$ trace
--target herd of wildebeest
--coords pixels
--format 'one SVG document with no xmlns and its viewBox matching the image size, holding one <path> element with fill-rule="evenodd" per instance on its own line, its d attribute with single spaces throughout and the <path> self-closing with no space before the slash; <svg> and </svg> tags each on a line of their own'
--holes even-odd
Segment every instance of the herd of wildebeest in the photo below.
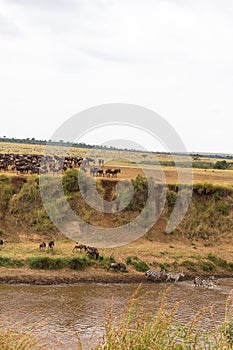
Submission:
<svg viewBox="0 0 233 350">
<path fill-rule="evenodd" d="M 169 272 L 165 270 L 156 271 L 148 269 L 145 274 L 147 280 L 157 281 L 164 282 L 172 282 L 177 283 L 181 278 L 185 277 L 184 273 L 180 272 L 176 273 Z M 193 281 L 195 287 L 212 288 L 217 285 L 219 285 L 219 279 L 214 276 L 210 276 L 207 278 L 203 278 L 199 276 L 196 276 Z M 97 260 L 99 259 L 99 252 L 97 248 L 76 242 L 72 252 L 76 252 L 78 251 L 82 252 L 86 252 L 88 256 Z M 127 272 L 126 265 L 121 262 L 114 262 L 109 264 L 108 270 L 120 271 Z M 54 245 L 54 241 L 50 241 L 48 244 L 48 248 L 53 250 Z M 42 242 L 39 246 L 40 250 L 46 248 L 46 243 Z"/>
<path fill-rule="evenodd" d="M 184 273 L 180 272 L 176 273 L 169 272 L 165 270 L 156 271 L 148 269 L 145 274 L 146 279 L 156 282 L 172 282 L 177 283 L 181 278 L 185 277 Z M 220 284 L 220 280 L 214 276 L 210 276 L 206 278 L 199 276 L 195 276 L 193 282 L 195 287 L 201 287 L 210 289 Z M 76 251 L 84 252 L 90 257 L 98 261 L 100 255 L 98 250 L 96 247 L 90 246 L 76 242 L 72 252 L 78 252 Z M 108 269 L 109 270 L 128 272 L 125 264 L 121 262 L 114 262 L 109 264 Z M 53 250 L 55 244 L 54 240 L 50 240 L 47 245 L 44 241 L 39 244 L 39 250 L 44 251 L 47 246 L 49 250 Z M 0 239 L 0 246 L 3 246 L 4 242 L 3 239 Z"/>
<path fill-rule="evenodd" d="M 181 278 L 185 277 L 184 273 L 180 272 L 176 273 L 169 272 L 164 270 L 156 271 L 150 269 L 145 272 L 146 279 L 156 282 L 158 281 L 163 282 L 172 282 L 177 283 Z M 219 279 L 214 276 L 210 276 L 206 278 L 199 276 L 195 276 L 194 281 L 194 286 L 197 287 L 210 288 L 214 288 L 214 286 L 219 285 Z M 88 256 L 97 260 L 99 259 L 99 252 L 96 247 L 92 247 L 76 242 L 74 247 L 72 251 L 75 252 L 75 251 L 86 252 Z M 109 264 L 108 270 L 120 271 L 127 272 L 126 265 L 121 262 L 114 262 Z M 54 241 L 50 241 L 47 246 L 52 250 L 54 246 Z M 46 243 L 42 242 L 39 247 L 39 249 L 43 249 L 46 247 Z"/>
<path fill-rule="evenodd" d="M 104 160 L 100 158 L 98 162 L 99 166 L 94 166 L 96 161 L 92 158 L 88 157 L 74 156 L 67 156 L 63 157 L 56 155 L 47 155 L 45 156 L 37 154 L 6 154 L 0 153 L 0 172 L 13 172 L 17 174 L 38 174 L 59 173 L 64 172 L 68 169 L 79 169 L 85 172 L 89 171 L 91 176 L 98 176 L 117 177 L 117 174 L 121 172 L 120 168 L 115 169 L 109 168 L 104 170 L 102 167 L 104 164 Z"/>
</svg>

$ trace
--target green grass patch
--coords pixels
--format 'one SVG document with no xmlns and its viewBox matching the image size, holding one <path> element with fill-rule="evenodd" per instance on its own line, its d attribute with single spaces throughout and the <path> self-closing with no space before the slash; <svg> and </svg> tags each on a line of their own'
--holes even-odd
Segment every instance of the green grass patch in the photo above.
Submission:
<svg viewBox="0 0 233 350">
<path fill-rule="evenodd" d="M 69 268 L 75 270 L 80 270 L 91 265 L 91 262 L 88 257 L 84 257 L 64 258 L 39 257 L 34 257 L 26 259 L 30 268 L 34 269 L 55 270 L 66 268 Z"/>
<path fill-rule="evenodd" d="M 134 261 L 132 264 L 132 265 L 135 269 L 137 271 L 142 272 L 146 272 L 149 268 L 149 267 L 146 262 L 145 262 L 141 260 L 137 260 L 139 261 Z"/>
<path fill-rule="evenodd" d="M 139 260 L 137 256 L 128 256 L 126 259 L 126 264 L 129 265 L 133 266 L 134 267 L 136 271 L 142 272 L 146 272 L 149 268 L 148 264 L 145 262 L 141 260 Z"/>
<path fill-rule="evenodd" d="M 99 256 L 99 259 L 98 260 L 100 264 L 101 265 L 105 268 L 108 268 L 111 263 L 115 263 L 116 262 L 114 258 L 115 257 L 109 256 L 111 257 L 105 256 Z"/>
<path fill-rule="evenodd" d="M 5 267 L 22 267 L 24 265 L 23 261 L 17 259 L 13 259 L 6 257 L 0 257 L 0 266 Z"/>
<path fill-rule="evenodd" d="M 209 253 L 207 257 L 207 259 L 214 263 L 215 265 L 220 267 L 224 269 L 228 269 L 228 265 L 227 261 L 223 259 L 218 257 L 212 253 Z"/>
<path fill-rule="evenodd" d="M 184 260 L 181 264 L 181 266 L 183 266 L 187 268 L 187 270 L 194 272 L 196 272 L 198 270 L 197 265 L 195 262 L 189 259 L 188 260 Z"/>
<path fill-rule="evenodd" d="M 30 268 L 35 269 L 43 269 L 47 270 L 60 269 L 65 267 L 65 260 L 61 258 L 40 257 L 31 257 L 33 258 L 28 258 L 27 261 L 29 265 Z"/>
<path fill-rule="evenodd" d="M 159 266 L 161 270 L 165 270 L 167 273 L 170 267 L 170 264 L 165 262 L 166 263 L 160 263 Z"/>
<path fill-rule="evenodd" d="M 93 262 L 92 263 L 88 257 L 79 258 L 81 257 L 76 257 L 74 258 L 68 258 L 64 259 L 65 261 L 65 265 L 69 268 L 73 270 L 81 270 L 91 265 Z"/>
<path fill-rule="evenodd" d="M 212 272 L 216 270 L 216 266 L 212 261 L 204 260 L 200 260 L 199 264 L 201 269 L 206 272 Z"/>
</svg>

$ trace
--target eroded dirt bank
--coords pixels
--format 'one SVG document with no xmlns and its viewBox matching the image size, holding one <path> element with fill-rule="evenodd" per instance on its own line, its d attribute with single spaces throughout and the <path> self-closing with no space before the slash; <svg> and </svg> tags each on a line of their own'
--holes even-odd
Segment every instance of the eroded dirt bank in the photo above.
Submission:
<svg viewBox="0 0 233 350">
<path fill-rule="evenodd" d="M 41 285 L 73 284 L 82 283 L 130 283 L 134 284 L 147 283 L 153 283 L 155 282 L 146 280 L 145 274 L 143 273 L 132 272 L 128 273 L 99 271 L 92 269 L 88 271 L 79 271 L 75 272 L 65 271 L 47 271 L 24 269 L 2 268 L 1 266 L 0 271 L 0 284 L 18 284 Z M 233 277 L 233 273 L 223 273 L 221 274 L 215 274 L 216 277 L 223 278 L 229 278 Z M 181 280 L 191 280 L 194 278 L 195 274 L 190 273 L 185 275 L 185 277 Z"/>
</svg>

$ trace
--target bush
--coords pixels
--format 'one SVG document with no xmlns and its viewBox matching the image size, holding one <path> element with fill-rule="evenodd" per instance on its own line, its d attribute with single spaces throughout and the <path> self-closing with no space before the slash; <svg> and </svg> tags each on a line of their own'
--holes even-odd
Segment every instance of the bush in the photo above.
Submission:
<svg viewBox="0 0 233 350">
<path fill-rule="evenodd" d="M 9 205 L 13 192 L 12 186 L 10 182 L 10 180 L 7 176 L 1 175 L 0 178 L 0 218 L 4 218 L 5 215 Z"/>
<path fill-rule="evenodd" d="M 229 164 L 225 161 L 227 160 L 222 160 L 224 161 L 217 161 L 214 165 L 214 169 L 220 169 L 224 170 L 229 168 Z"/>
<path fill-rule="evenodd" d="M 67 170 L 63 176 L 62 180 L 63 188 L 64 193 L 66 194 L 79 191 L 78 178 L 78 170 L 73 169 L 71 170 Z"/>
<path fill-rule="evenodd" d="M 24 264 L 21 260 L 13 259 L 6 257 L 0 257 L 0 266 L 7 267 L 22 267 Z"/>
<path fill-rule="evenodd" d="M 126 259 L 126 264 L 128 265 L 132 265 L 133 261 L 134 260 L 138 260 L 138 257 L 136 256 L 128 256 Z"/>
<path fill-rule="evenodd" d="M 186 260 L 182 262 L 181 265 L 182 266 L 186 267 L 187 269 L 187 270 L 195 272 L 197 271 L 197 268 L 196 263 L 191 260 Z"/>
<path fill-rule="evenodd" d="M 161 270 L 165 270 L 167 273 L 170 266 L 170 264 L 166 263 L 160 263 L 159 266 Z"/>
<path fill-rule="evenodd" d="M 145 262 L 141 260 L 136 261 L 138 260 L 134 261 L 133 261 L 132 265 L 136 270 L 137 271 L 142 272 L 146 272 L 149 268 L 149 267 L 146 262 Z"/>
<path fill-rule="evenodd" d="M 108 268 L 111 263 L 115 263 L 116 262 L 114 258 L 115 257 L 110 256 L 110 257 L 99 256 L 98 260 L 101 265 L 106 268 Z"/>
<path fill-rule="evenodd" d="M 170 189 L 167 193 L 167 197 L 168 209 L 168 215 L 170 215 L 173 210 L 174 207 L 177 199 L 177 193 L 175 191 L 171 190 Z"/>
<path fill-rule="evenodd" d="M 221 258 L 219 258 L 212 253 L 209 253 L 207 259 L 208 257 L 208 260 L 212 261 L 214 264 L 225 269 L 228 268 L 228 264 L 227 261 Z"/>
<path fill-rule="evenodd" d="M 66 263 L 69 268 L 73 270 L 80 270 L 90 265 L 91 265 L 91 261 L 87 258 L 89 257 L 85 257 L 81 258 L 78 257 L 74 258 L 70 258 L 66 259 Z"/>
<path fill-rule="evenodd" d="M 81 257 L 69 258 L 60 258 L 40 257 L 36 257 L 28 258 L 27 262 L 28 262 L 30 268 L 35 269 L 53 270 L 60 269 L 67 267 L 74 270 L 80 270 L 92 264 L 88 257 L 84 256 L 86 257 L 80 258 Z"/>
<path fill-rule="evenodd" d="M 227 215 L 229 214 L 230 206 L 231 208 L 231 203 L 219 203 L 217 206 L 218 211 L 223 215 Z"/>
<path fill-rule="evenodd" d="M 59 258 L 41 257 L 31 257 L 33 258 L 28 258 L 29 267 L 33 269 L 55 269 L 60 269 L 64 267 L 65 266 L 64 259 Z"/>
<path fill-rule="evenodd" d="M 216 268 L 215 264 L 211 261 L 200 260 L 199 264 L 200 264 L 201 269 L 206 272 L 211 272 L 215 270 Z"/>
</svg>

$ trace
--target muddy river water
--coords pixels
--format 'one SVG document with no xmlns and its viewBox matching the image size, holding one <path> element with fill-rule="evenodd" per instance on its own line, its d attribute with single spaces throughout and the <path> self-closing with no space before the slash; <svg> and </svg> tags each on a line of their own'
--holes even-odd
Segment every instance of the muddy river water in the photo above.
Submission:
<svg viewBox="0 0 233 350">
<path fill-rule="evenodd" d="M 77 349 L 77 333 L 81 340 L 84 350 L 89 350 L 99 341 L 103 340 L 105 315 L 106 305 L 113 299 L 114 313 L 116 317 L 120 314 L 122 307 L 138 286 L 137 284 L 87 284 L 83 283 L 74 285 L 39 286 L 19 285 L 12 285 L 0 284 L 0 312 L 1 316 L 0 321 L 1 326 L 7 329 L 14 327 L 23 331 L 32 328 L 34 333 L 46 343 L 48 349 L 63 349 L 70 350 Z M 172 305 L 177 301 L 185 301 L 179 307 L 177 312 L 178 316 L 182 323 L 189 322 L 192 316 L 202 307 L 214 304 L 214 313 L 217 321 L 220 323 L 224 316 L 226 300 L 233 287 L 233 279 L 221 279 L 221 285 L 211 289 L 195 288 L 192 281 L 187 281 L 179 282 L 173 286 L 169 294 L 168 302 Z M 141 292 L 148 292 L 144 298 L 144 303 L 148 303 L 150 308 L 158 302 L 158 297 L 167 286 L 163 283 L 146 283 L 141 285 Z M 211 327 L 211 319 L 207 312 L 202 318 L 202 327 Z"/>
</svg>

